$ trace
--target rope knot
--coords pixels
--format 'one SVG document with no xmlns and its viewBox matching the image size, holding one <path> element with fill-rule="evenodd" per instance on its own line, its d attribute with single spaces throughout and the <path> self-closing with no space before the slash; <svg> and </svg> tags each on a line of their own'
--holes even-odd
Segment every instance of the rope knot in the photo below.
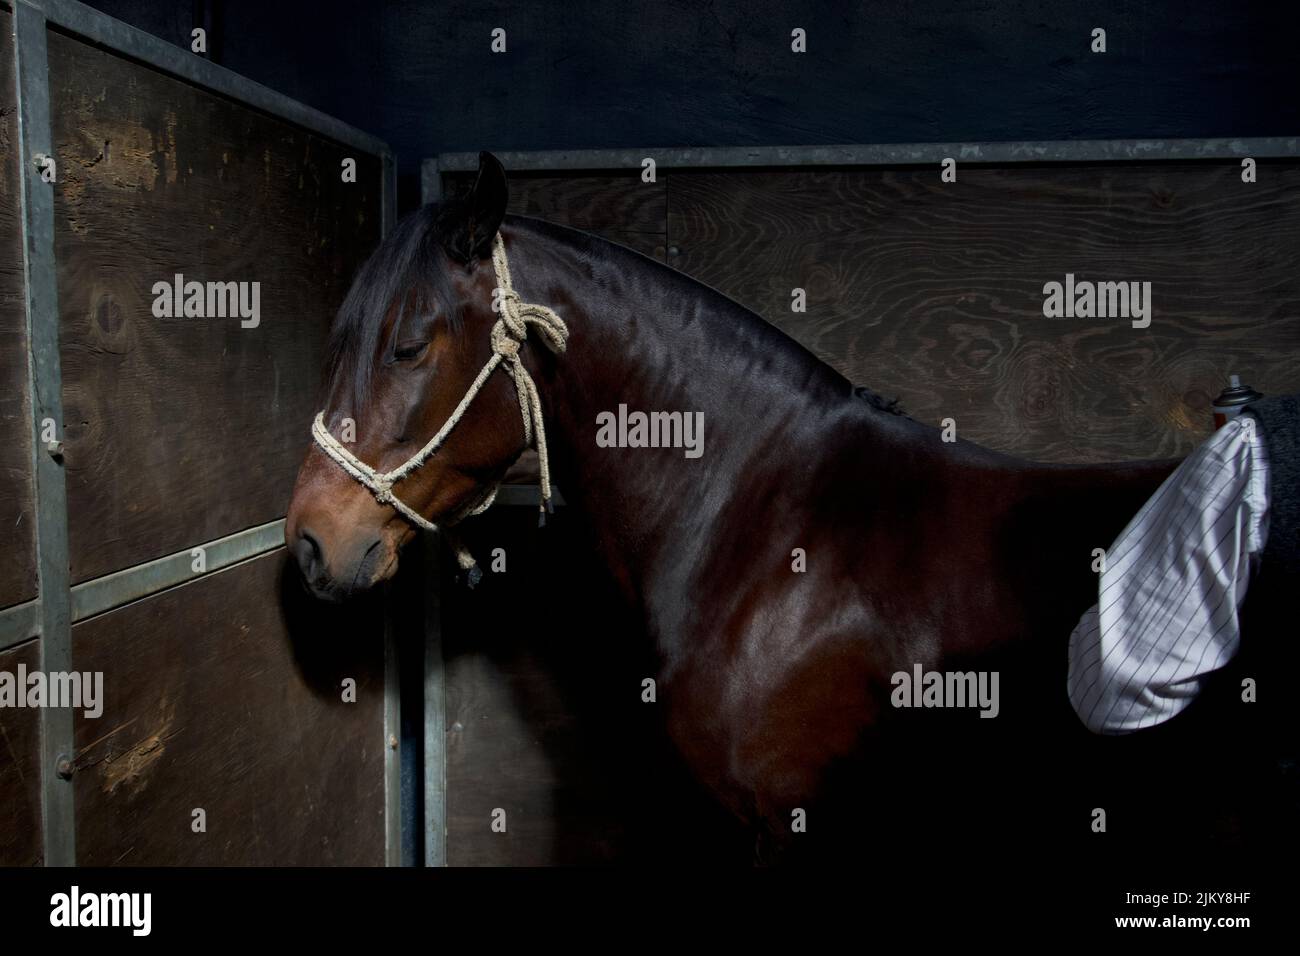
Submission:
<svg viewBox="0 0 1300 956">
<path fill-rule="evenodd" d="M 510 317 L 504 315 L 493 327 L 491 331 L 491 342 L 493 351 L 509 360 L 517 356 L 527 331 L 526 324 L 521 320 L 510 321 Z"/>
<path fill-rule="evenodd" d="M 508 311 L 502 315 L 500 320 L 513 338 L 522 341 L 527 335 L 527 322 L 525 318 L 516 312 Z"/>
</svg>

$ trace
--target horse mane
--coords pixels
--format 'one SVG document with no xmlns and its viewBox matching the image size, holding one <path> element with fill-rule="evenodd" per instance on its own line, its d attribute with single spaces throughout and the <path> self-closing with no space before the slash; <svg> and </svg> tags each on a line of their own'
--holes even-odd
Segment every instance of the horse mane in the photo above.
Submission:
<svg viewBox="0 0 1300 956">
<path fill-rule="evenodd" d="M 662 262 L 639 251 L 586 231 L 548 220 L 527 216 L 511 214 L 506 216 L 506 222 L 515 225 L 522 225 L 574 248 L 584 256 L 600 259 L 608 263 L 611 259 L 610 252 L 628 254 L 659 266 L 665 266 Z M 751 319 L 756 320 L 772 331 L 790 346 L 804 352 L 809 351 L 785 332 L 762 316 L 710 285 L 677 270 L 672 270 L 672 276 L 691 285 L 703 297 L 714 296 L 725 301 L 732 310 L 742 312 Z M 898 398 L 889 398 L 865 386 L 852 386 L 852 395 L 873 409 L 911 421 Z M 823 365 L 828 364 L 813 354 L 814 360 Z"/>
<path fill-rule="evenodd" d="M 866 402 L 871 407 L 884 412 L 911 420 L 911 416 L 907 414 L 902 407 L 898 398 L 888 398 L 864 386 L 855 386 L 853 390 L 855 397 Z"/>
</svg>

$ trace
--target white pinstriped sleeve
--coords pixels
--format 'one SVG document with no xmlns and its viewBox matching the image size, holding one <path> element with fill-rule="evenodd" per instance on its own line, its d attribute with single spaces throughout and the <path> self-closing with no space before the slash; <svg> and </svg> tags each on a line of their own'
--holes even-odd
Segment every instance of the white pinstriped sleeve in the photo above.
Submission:
<svg viewBox="0 0 1300 956">
<path fill-rule="evenodd" d="M 1228 422 L 1181 464 L 1151 497 L 1109 549 L 1099 580 L 1099 601 L 1085 613 L 1070 637 L 1067 686 L 1071 703 L 1082 721 L 1095 733 L 1122 734 L 1167 721 L 1188 706 L 1200 689 L 1202 678 L 1230 661 L 1239 644 L 1237 612 L 1248 588 L 1252 557 L 1262 551 L 1267 535 L 1267 452 L 1255 421 L 1246 415 Z"/>
</svg>

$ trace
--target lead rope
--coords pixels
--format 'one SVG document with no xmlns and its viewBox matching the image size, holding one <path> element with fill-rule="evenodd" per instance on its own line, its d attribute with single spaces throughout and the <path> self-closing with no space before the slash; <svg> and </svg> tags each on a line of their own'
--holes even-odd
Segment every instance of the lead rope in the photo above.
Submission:
<svg viewBox="0 0 1300 956">
<path fill-rule="evenodd" d="M 381 474 L 353 455 L 325 427 L 322 410 L 315 416 L 311 434 L 318 445 L 352 477 L 371 490 L 380 505 L 389 505 L 418 528 L 444 533 L 472 587 L 482 576 L 475 560 L 459 535 L 449 529 L 466 517 L 484 512 L 494 501 L 501 482 L 493 483 L 481 498 L 447 520 L 442 530 L 396 497 L 392 487 L 426 462 L 441 446 L 493 372 L 500 366 L 511 377 L 518 397 L 526 444 L 538 450 L 541 494 L 539 526 L 545 524 L 546 515 L 552 511 L 549 460 L 539 392 L 519 353 L 530 324 L 536 327 L 546 346 L 559 355 L 566 350 L 568 328 L 558 314 L 546 306 L 523 302 L 513 286 L 502 237 L 499 232 L 494 236 L 492 257 L 497 281 L 493 306 L 500 316 L 491 331 L 492 355 L 444 425 L 422 449 L 397 468 Z"/>
</svg>

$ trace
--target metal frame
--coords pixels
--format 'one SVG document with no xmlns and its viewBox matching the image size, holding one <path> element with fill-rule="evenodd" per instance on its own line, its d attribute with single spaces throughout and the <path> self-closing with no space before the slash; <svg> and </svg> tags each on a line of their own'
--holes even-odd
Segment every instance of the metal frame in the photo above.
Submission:
<svg viewBox="0 0 1300 956">
<path fill-rule="evenodd" d="M 284 518 L 185 549 L 160 558 L 75 585 L 71 590 L 71 621 L 75 623 L 134 601 L 211 574 L 240 562 L 268 553 L 283 545 Z M 205 569 L 202 573 L 193 571 L 193 550 L 203 548 Z"/>
<path fill-rule="evenodd" d="M 17 6 L 27 6 L 39 11 L 49 23 L 117 52 L 125 54 L 150 66 L 221 94 L 335 141 L 374 155 L 391 158 L 391 152 L 385 143 L 336 119 L 159 38 L 137 29 L 73 0 L 16 0 Z"/>
<path fill-rule="evenodd" d="M 66 483 L 61 463 L 42 441 L 42 421 L 51 419 L 62 436 L 61 367 L 59 349 L 59 318 L 54 247 L 54 207 L 52 190 L 34 170 L 37 155 L 52 155 L 47 63 L 46 20 L 39 10 L 18 2 L 13 15 L 18 104 L 25 289 L 33 445 L 40 642 L 40 666 L 44 672 L 72 670 Z M 41 709 L 41 737 L 43 857 L 46 866 L 75 865 L 75 825 L 72 781 L 56 772 L 61 762 L 72 758 L 74 743 L 73 710 L 48 707 Z"/>
<path fill-rule="evenodd" d="M 423 691 L 424 737 L 423 745 L 424 781 L 423 829 L 424 833 L 424 866 L 446 867 L 446 721 L 444 666 L 442 654 L 442 615 L 441 598 L 443 583 L 440 535 L 421 535 L 424 549 L 424 572 L 431 585 L 426 590 L 424 617 L 425 626 Z"/>
<path fill-rule="evenodd" d="M 57 29 L 381 160 L 381 233 L 386 235 L 395 221 L 396 181 L 394 156 L 384 142 L 220 66 L 72 0 L 10 0 L 2 6 L 12 11 L 15 55 L 30 394 L 32 399 L 38 598 L 0 611 L 0 651 L 39 636 L 42 670 L 71 670 L 71 624 L 274 550 L 283 545 L 283 518 L 197 546 L 206 548 L 206 571 L 194 574 L 190 548 L 74 586 L 70 586 L 66 484 L 58 448 L 48 449 L 41 441 L 41 421 L 53 418 L 62 436 L 62 399 L 52 186 L 43 182 L 34 164 L 37 154 L 52 155 L 47 42 L 48 29 Z M 76 865 L 74 783 L 58 774 L 59 763 L 73 754 L 73 711 L 45 707 L 41 712 L 43 856 L 46 866 Z M 400 753 L 385 747 L 385 861 L 391 865 L 401 864 Z M 399 733 L 399 689 L 392 627 L 385 623 L 384 741 Z"/>
<path fill-rule="evenodd" d="M 385 675 L 384 686 L 384 792 L 385 814 L 385 861 L 387 866 L 402 866 L 402 802 L 400 692 L 398 644 L 390 602 L 385 601 L 384 640 Z M 381 155 L 381 235 L 388 236 L 396 221 L 396 164 L 391 154 L 384 146 Z"/>
<path fill-rule="evenodd" d="M 140 598 L 148 597 L 274 550 L 283 545 L 284 518 L 273 521 L 134 566 L 71 586 L 70 591 L 70 622 L 75 623 L 122 606 Z M 41 634 L 42 601 L 38 599 L 0 610 L 0 651 Z M 193 551 L 199 548 L 205 551 L 205 571 L 193 571 Z"/>
<path fill-rule="evenodd" d="M 776 147 L 664 148 L 537 151 L 503 151 L 495 154 L 509 171 L 542 172 L 613 170 L 639 171 L 644 157 L 654 158 L 657 169 L 816 166 L 889 166 L 936 164 L 949 157 L 964 163 L 1001 164 L 1035 162 L 1073 163 L 1139 161 L 1177 161 L 1245 158 L 1288 158 L 1300 154 L 1300 137 L 1184 139 L 892 144 Z M 451 152 L 424 161 L 421 171 L 423 201 L 427 203 L 442 198 L 442 174 L 477 170 L 477 152 Z"/>
</svg>

